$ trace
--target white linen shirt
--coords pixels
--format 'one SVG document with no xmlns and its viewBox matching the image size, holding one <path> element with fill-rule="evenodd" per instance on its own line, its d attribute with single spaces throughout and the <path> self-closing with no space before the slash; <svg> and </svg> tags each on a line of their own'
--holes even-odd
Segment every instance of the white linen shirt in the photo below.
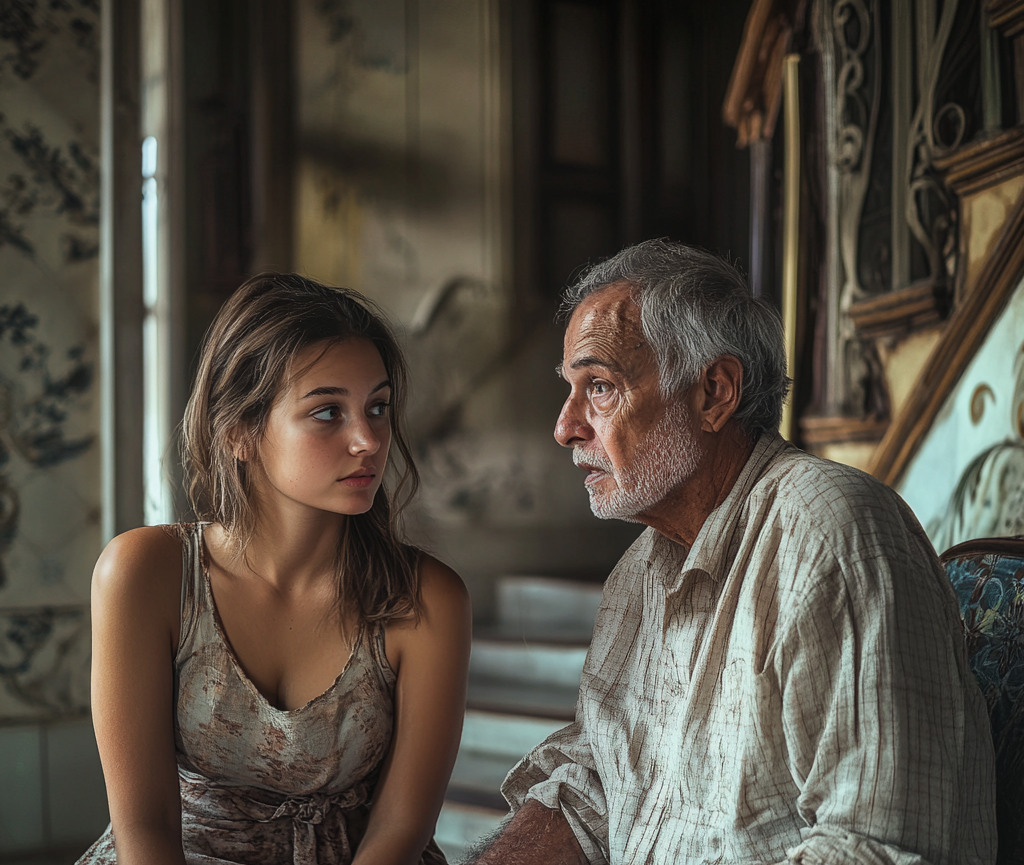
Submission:
<svg viewBox="0 0 1024 865">
<path fill-rule="evenodd" d="M 706 519 L 690 551 L 649 528 L 628 550 L 607 581 L 583 675 L 575 722 L 547 739 L 510 771 L 501 791 L 515 810 L 530 798 L 563 812 L 590 862 L 635 865 L 682 863 L 917 863 L 989 863 L 995 859 L 994 761 L 986 707 L 967 664 L 955 597 L 929 542 L 910 510 L 894 492 L 861 471 L 806 455 L 776 435 L 762 435 L 727 499 Z"/>
</svg>

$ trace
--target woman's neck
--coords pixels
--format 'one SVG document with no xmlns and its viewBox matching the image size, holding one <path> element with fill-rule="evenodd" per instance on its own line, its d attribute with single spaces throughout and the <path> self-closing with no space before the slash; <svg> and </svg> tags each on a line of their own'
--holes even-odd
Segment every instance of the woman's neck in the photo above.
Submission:
<svg viewBox="0 0 1024 865">
<path fill-rule="evenodd" d="M 333 584 L 338 547 L 346 516 L 320 511 L 309 511 L 301 514 L 278 508 L 273 514 L 261 509 L 253 536 L 243 549 L 237 551 L 231 568 L 240 574 L 246 573 L 259 578 L 283 593 L 300 593 L 320 587 L 326 579 Z M 219 527 L 225 550 L 233 546 L 224 527 Z"/>
</svg>

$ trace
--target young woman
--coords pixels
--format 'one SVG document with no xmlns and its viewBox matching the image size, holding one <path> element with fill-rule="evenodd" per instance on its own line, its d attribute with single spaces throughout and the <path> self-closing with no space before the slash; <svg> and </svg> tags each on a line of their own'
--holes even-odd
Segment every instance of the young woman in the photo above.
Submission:
<svg viewBox="0 0 1024 865">
<path fill-rule="evenodd" d="M 249 280 L 226 302 L 207 336 L 183 426 L 184 467 L 197 525 L 135 529 L 112 540 L 97 562 L 93 583 L 93 714 L 110 806 L 111 826 L 79 862 L 94 865 L 211 863 L 356 865 L 445 862 L 431 836 L 459 744 L 470 642 L 470 605 L 464 585 L 454 571 L 401 541 L 396 519 L 418 480 L 401 424 L 407 377 L 397 341 L 367 301 L 352 291 L 329 288 L 295 275 L 267 274 Z"/>
</svg>

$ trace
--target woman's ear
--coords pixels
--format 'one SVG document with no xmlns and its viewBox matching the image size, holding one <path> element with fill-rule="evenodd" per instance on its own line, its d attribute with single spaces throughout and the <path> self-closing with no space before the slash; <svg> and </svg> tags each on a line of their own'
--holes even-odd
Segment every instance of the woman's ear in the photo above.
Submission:
<svg viewBox="0 0 1024 865">
<path fill-rule="evenodd" d="M 252 443 L 250 433 L 247 427 L 240 425 L 233 429 L 229 435 L 228 440 L 234 457 L 237 461 L 244 462 L 248 462 L 252 456 Z"/>
</svg>

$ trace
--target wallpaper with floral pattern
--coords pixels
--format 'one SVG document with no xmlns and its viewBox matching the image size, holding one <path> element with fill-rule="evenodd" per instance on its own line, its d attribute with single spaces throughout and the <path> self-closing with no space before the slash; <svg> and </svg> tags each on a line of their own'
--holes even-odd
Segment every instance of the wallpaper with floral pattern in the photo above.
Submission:
<svg viewBox="0 0 1024 865">
<path fill-rule="evenodd" d="M 89 577 L 100 545 L 100 493 L 97 372 L 97 293 L 99 222 L 99 0 L 6 0 L 0 4 L 0 720 L 49 720 L 85 714 L 88 708 L 89 621 L 88 610 Z"/>
</svg>

